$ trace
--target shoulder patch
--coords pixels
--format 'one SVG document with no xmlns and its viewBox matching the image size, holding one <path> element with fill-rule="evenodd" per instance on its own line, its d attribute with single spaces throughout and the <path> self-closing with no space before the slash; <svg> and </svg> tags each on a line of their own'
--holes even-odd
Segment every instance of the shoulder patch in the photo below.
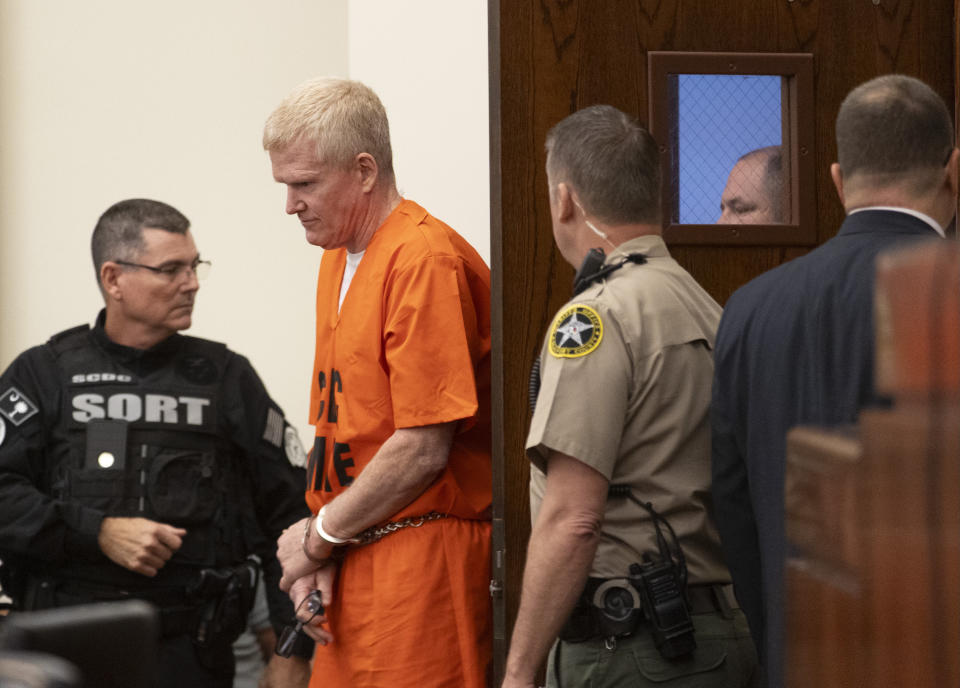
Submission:
<svg viewBox="0 0 960 688">
<path fill-rule="evenodd" d="M 602 340 L 603 328 L 599 314 L 591 307 L 581 304 L 574 304 L 565 308 L 558 313 L 553 322 L 550 333 L 549 351 L 554 357 L 563 358 L 574 358 L 584 356 L 595 350 Z"/>
<path fill-rule="evenodd" d="M 284 440 L 285 452 L 289 462 L 294 466 L 302 468 L 306 466 L 307 460 L 303 445 L 297 432 L 293 427 L 288 425 L 285 430 L 284 435 Z"/>
<path fill-rule="evenodd" d="M 38 412 L 37 406 L 15 387 L 10 387 L 0 398 L 0 414 L 11 422 L 14 426 L 18 426 Z"/>
<path fill-rule="evenodd" d="M 281 413 L 271 406 L 268 410 L 263 436 L 263 439 L 276 447 L 280 447 L 283 440 L 284 423 L 284 419 Z"/>
</svg>

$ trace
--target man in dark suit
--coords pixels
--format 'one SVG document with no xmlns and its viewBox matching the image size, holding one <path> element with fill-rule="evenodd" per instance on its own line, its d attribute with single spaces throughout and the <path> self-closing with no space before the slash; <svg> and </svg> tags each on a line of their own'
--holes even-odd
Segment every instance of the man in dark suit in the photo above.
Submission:
<svg viewBox="0 0 960 688">
<path fill-rule="evenodd" d="M 784 472 L 787 430 L 798 424 L 838 424 L 855 422 L 859 408 L 876 401 L 873 383 L 874 340 L 873 323 L 874 262 L 877 254 L 905 243 L 937 238 L 953 220 L 957 203 L 959 151 L 954 147 L 951 117 L 942 99 L 921 81 L 900 75 L 888 75 L 870 81 L 853 90 L 842 103 L 837 119 L 838 162 L 831 165 L 831 176 L 848 216 L 836 236 L 808 254 L 764 274 L 739 289 L 728 302 L 717 335 L 712 411 L 712 463 L 715 516 L 739 600 L 748 618 L 771 688 L 783 684 L 784 654 Z"/>
</svg>

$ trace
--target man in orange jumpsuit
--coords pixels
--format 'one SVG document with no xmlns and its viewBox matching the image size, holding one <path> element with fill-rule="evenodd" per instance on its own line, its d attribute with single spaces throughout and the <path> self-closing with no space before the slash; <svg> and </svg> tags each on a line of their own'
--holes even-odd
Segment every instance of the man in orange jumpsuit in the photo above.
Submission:
<svg viewBox="0 0 960 688">
<path fill-rule="evenodd" d="M 308 469 L 307 502 L 317 515 L 292 525 L 279 540 L 278 556 L 285 572 L 281 583 L 298 606 L 312 590 L 320 590 L 325 610 L 304 628 L 319 643 L 310 686 L 484 687 L 491 654 L 491 610 L 489 601 L 491 480 L 489 384 L 490 343 L 488 267 L 464 238 L 396 191 L 386 114 L 377 96 L 361 83 L 336 79 L 316 79 L 301 85 L 269 116 L 262 141 L 271 158 L 274 179 L 287 187 L 286 213 L 298 215 L 309 243 L 324 248 L 317 287 L 317 341 L 310 410 L 317 433 Z"/>
</svg>

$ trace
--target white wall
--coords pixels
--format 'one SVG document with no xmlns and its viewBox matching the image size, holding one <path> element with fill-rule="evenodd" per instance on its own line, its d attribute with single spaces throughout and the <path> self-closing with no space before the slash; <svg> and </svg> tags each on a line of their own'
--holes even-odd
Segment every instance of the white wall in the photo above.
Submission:
<svg viewBox="0 0 960 688">
<path fill-rule="evenodd" d="M 321 251 L 306 244 L 298 221 L 283 214 L 284 190 L 272 182 L 268 160 L 259 143 L 263 121 L 280 99 L 299 82 L 316 75 L 350 76 L 366 82 L 381 95 L 391 121 L 397 177 L 401 191 L 462 233 L 489 260 L 487 51 L 486 0 L 274 0 L 270 3 L 217 0 L 168 0 L 162 4 L 119 0 L 0 0 L 0 368 L 5 368 L 20 351 L 69 326 L 92 320 L 101 303 L 89 257 L 89 236 L 99 214 L 118 199 L 147 196 L 171 203 L 189 216 L 200 253 L 214 261 L 213 273 L 201 287 L 191 333 L 225 342 L 248 357 L 309 446 L 313 433 L 307 418 L 309 378 L 313 360 L 315 275 Z"/>
<path fill-rule="evenodd" d="M 396 176 L 400 192 L 461 233 L 489 263 L 489 145 L 487 0 L 350 0 L 349 5 L 349 76 L 371 86 L 384 102 L 390 122 Z"/>
<path fill-rule="evenodd" d="M 347 75 L 347 0 L 273 0 L 269 3 L 179 0 L 151 4 L 126 0 L 0 0 L 0 366 L 5 368 L 20 351 L 71 325 L 92 321 L 101 304 L 89 255 L 89 237 L 98 216 L 115 201 L 130 197 L 151 197 L 171 203 L 190 217 L 198 248 L 215 266 L 199 292 L 192 334 L 222 341 L 249 357 L 272 393 L 307 441 L 313 436 L 307 421 L 309 379 L 313 358 L 313 296 L 319 251 L 306 245 L 299 224 L 283 214 L 283 190 L 272 181 L 268 159 L 259 142 L 264 119 L 292 85 L 319 73 Z"/>
</svg>

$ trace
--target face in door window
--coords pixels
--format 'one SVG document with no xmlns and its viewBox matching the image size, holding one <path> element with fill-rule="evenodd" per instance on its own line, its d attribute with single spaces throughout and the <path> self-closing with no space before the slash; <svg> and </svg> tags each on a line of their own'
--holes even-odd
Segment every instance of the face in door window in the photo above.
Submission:
<svg viewBox="0 0 960 688">
<path fill-rule="evenodd" d="M 778 224 L 783 222 L 783 180 L 781 151 L 779 146 L 768 146 L 747 153 L 739 158 L 731 170 L 721 197 L 721 214 L 716 223 L 720 224 Z"/>
</svg>

